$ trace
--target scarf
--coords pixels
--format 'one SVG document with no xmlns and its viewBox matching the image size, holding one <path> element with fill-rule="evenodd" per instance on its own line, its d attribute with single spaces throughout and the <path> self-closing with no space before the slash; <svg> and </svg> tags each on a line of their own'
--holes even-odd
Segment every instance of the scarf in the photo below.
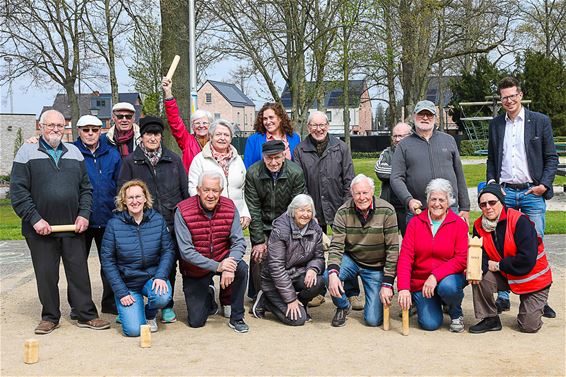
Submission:
<svg viewBox="0 0 566 377">
<path fill-rule="evenodd" d="M 482 219 L 481 224 L 482 228 L 487 232 L 491 232 L 495 231 L 496 228 L 499 221 L 500 214 L 495 220 L 490 220 L 486 218 L 486 217 L 482 215 Z"/>
<path fill-rule="evenodd" d="M 133 139 L 134 135 L 134 131 L 133 127 L 127 131 L 120 131 L 116 126 L 115 131 L 114 140 L 116 143 L 121 156 L 124 157 L 128 156 L 129 152 L 128 145 L 129 141 Z"/>
<path fill-rule="evenodd" d="M 317 154 L 320 158 L 328 146 L 329 140 L 329 135 L 327 134 L 324 140 L 320 141 L 315 140 L 311 135 L 308 136 L 312 144 L 315 146 Z"/>
<path fill-rule="evenodd" d="M 213 157 L 222 169 L 226 177 L 228 177 L 229 171 L 229 164 L 232 158 L 233 154 L 232 148 L 228 146 L 228 152 L 224 152 L 226 153 L 216 151 L 211 142 L 210 146 L 211 152 Z"/>
<path fill-rule="evenodd" d="M 159 161 L 162 155 L 162 149 L 161 145 L 156 151 L 148 151 L 143 144 L 143 143 L 140 142 L 139 147 L 143 150 L 144 154 L 148 159 L 152 166 L 155 167 Z"/>
</svg>

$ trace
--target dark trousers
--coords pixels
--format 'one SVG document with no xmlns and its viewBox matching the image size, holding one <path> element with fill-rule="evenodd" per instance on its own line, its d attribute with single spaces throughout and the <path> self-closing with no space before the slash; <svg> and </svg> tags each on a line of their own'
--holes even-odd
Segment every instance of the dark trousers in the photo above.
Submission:
<svg viewBox="0 0 566 377">
<path fill-rule="evenodd" d="M 399 231 L 400 231 L 402 236 L 404 236 L 406 231 L 407 223 L 407 208 L 405 207 L 395 207 L 396 215 L 398 226 Z"/>
<path fill-rule="evenodd" d="M 39 298 L 42 305 L 42 319 L 58 324 L 61 315 L 60 308 L 60 299 L 58 286 L 60 261 L 62 258 L 68 285 L 68 294 L 79 320 L 87 321 L 98 317 L 97 310 L 92 300 L 90 281 L 86 256 L 84 236 L 80 234 L 73 237 L 29 236 L 25 238 L 30 251 L 37 284 Z"/>
<path fill-rule="evenodd" d="M 183 276 L 183 288 L 188 314 L 188 323 L 190 327 L 201 327 L 205 325 L 207 319 L 213 304 L 214 297 L 210 294 L 209 287 L 214 273 L 211 273 L 201 278 L 195 278 Z M 244 296 L 248 278 L 248 266 L 244 261 L 240 261 L 237 266 L 234 280 L 231 285 L 232 289 L 231 302 L 231 313 L 230 322 L 244 319 Z"/>
<path fill-rule="evenodd" d="M 250 272 L 248 290 L 247 294 L 249 298 L 255 300 L 257 293 L 260 289 L 261 285 L 261 278 L 260 278 L 262 266 L 262 262 L 257 262 L 252 257 L 250 260 Z M 266 243 L 267 245 L 270 235 L 271 231 L 264 231 Z"/>
<path fill-rule="evenodd" d="M 286 315 L 287 307 L 287 303 L 283 301 L 282 297 L 277 290 L 269 291 L 265 291 L 264 294 L 266 299 L 265 306 L 284 324 L 292 326 L 301 326 L 306 322 L 307 318 L 307 310 L 306 312 L 308 302 L 321 293 L 325 287 L 324 280 L 321 274 L 317 276 L 317 280 L 315 285 L 309 288 L 304 285 L 305 274 L 301 274 L 293 279 L 292 282 L 294 288 L 297 293 L 297 299 L 304 305 L 300 307 L 300 318 L 293 320 Z"/>
<path fill-rule="evenodd" d="M 101 311 L 104 313 L 119 314 L 117 313 L 116 304 L 114 298 L 114 294 L 112 290 L 111 286 L 103 272 L 101 267 L 100 272 L 103 288 L 101 303 Z M 85 248 L 87 259 L 89 255 L 93 240 L 94 240 L 97 248 L 99 258 L 100 260 L 101 245 L 105 229 L 106 228 L 88 228 L 84 235 L 85 243 Z"/>
<path fill-rule="evenodd" d="M 168 228 L 173 230 L 170 234 L 174 248 L 175 255 L 175 259 L 169 276 L 169 281 L 171 285 L 171 298 L 169 302 L 163 309 L 173 308 L 174 304 L 174 292 L 176 279 L 178 259 L 179 255 L 178 246 L 176 238 L 176 234 L 174 230 L 173 226 L 169 226 Z"/>
</svg>

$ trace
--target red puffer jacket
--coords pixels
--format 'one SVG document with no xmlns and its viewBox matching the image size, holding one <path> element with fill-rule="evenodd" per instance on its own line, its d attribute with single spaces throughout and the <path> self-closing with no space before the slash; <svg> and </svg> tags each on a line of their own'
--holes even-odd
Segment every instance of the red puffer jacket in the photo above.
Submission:
<svg viewBox="0 0 566 377">
<path fill-rule="evenodd" d="M 183 121 L 179 114 L 179 111 L 177 103 L 175 99 L 174 99 L 164 101 L 166 114 L 169 125 L 171 129 L 171 132 L 182 152 L 182 159 L 183 165 L 187 173 L 188 172 L 193 159 L 197 154 L 201 152 L 201 149 L 194 135 L 190 134 L 188 130 L 187 130 Z"/>
</svg>

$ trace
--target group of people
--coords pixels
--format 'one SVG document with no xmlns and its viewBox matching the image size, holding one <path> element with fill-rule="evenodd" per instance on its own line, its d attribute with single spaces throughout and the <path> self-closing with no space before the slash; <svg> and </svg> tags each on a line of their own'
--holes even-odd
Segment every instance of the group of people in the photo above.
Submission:
<svg viewBox="0 0 566 377">
<path fill-rule="evenodd" d="M 235 131 L 231 123 L 199 109 L 190 116 L 192 135 L 185 126 L 172 93 L 172 80 L 162 79 L 167 122 L 183 156 L 179 156 L 161 143 L 165 125 L 159 117 L 145 116 L 135 125 L 135 109 L 130 103 L 117 103 L 112 110 L 113 127 L 103 136 L 101 120 L 87 114 L 78 120 L 79 138 L 74 144 L 61 143 L 65 120 L 62 114 L 52 109 L 40 115 L 40 138 L 22 145 L 15 158 L 11 181 L 12 206 L 22 220 L 22 231 L 31 252 L 43 317 L 34 332 L 47 335 L 59 326 L 61 314 L 58 287 L 60 258 L 66 270 L 71 317 L 81 328 L 108 329 L 111 323 L 100 318 L 92 299 L 87 259 L 93 239 L 99 253 L 103 287 L 101 312 L 115 314 L 125 336 L 139 336 L 141 324 L 157 332 L 159 310 L 163 324 L 177 321 L 173 298 L 178 267 L 187 308 L 187 325 L 202 328 L 209 316 L 219 313 L 229 319 L 228 324 L 235 332 L 247 333 L 244 304 L 245 291 L 252 301 L 250 313 L 258 319 L 270 314 L 286 325 L 299 326 L 311 320 L 308 307 L 322 304 L 328 291 L 336 308 L 331 326 L 344 326 L 351 309 L 363 310 L 365 324 L 378 327 L 383 322 L 383 307 L 392 305 L 397 277 L 398 303 L 404 309 L 415 307 L 420 328 L 434 330 L 442 326 L 444 311 L 450 316 L 450 332 L 464 332 L 462 305 L 465 284 L 472 283 L 475 315 L 481 321 L 468 330 L 475 333 L 501 329 L 494 292 L 510 290 L 521 296 L 518 321 L 521 331 L 534 332 L 542 326 L 541 315 L 553 316 L 547 300 L 552 278 L 542 241 L 544 226 L 544 200 L 550 198 L 557 161 L 549 118 L 522 108 L 520 84 L 510 77 L 499 84 L 505 115 L 494 119 L 490 127 L 487 184 L 477 197 L 483 215 L 474 224 L 474 233 L 484 238 L 484 276 L 481 281 L 465 281 L 470 202 L 458 150 L 453 137 L 435 130 L 436 108 L 429 100 L 417 103 L 413 114 L 414 128 L 402 122 L 392 129 L 392 145 L 381 154 L 374 171 L 382 182 L 381 198 L 376 196 L 374 179 L 361 174 L 355 176 L 351 154 L 346 144 L 329 133 L 327 114 L 314 110 L 307 119 L 308 134 L 301 142 L 281 104 L 267 103 L 260 109 L 242 159 L 231 143 Z M 243 260 L 247 245 L 242 231 L 248 227 L 251 245 L 250 266 Z M 73 231 L 59 231 L 51 226 L 74 224 Z M 323 242 L 330 227 L 333 233 L 329 244 Z M 366 300 L 361 300 L 360 279 Z M 218 295 L 214 277 L 219 275 Z"/>
</svg>

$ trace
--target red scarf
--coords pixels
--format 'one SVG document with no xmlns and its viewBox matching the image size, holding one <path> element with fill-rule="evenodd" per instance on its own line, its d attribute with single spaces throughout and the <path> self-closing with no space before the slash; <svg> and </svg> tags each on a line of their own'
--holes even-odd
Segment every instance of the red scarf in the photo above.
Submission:
<svg viewBox="0 0 566 377">
<path fill-rule="evenodd" d="M 116 133 L 115 134 L 114 139 L 118 147 L 121 156 L 124 157 L 128 156 L 129 153 L 128 146 L 129 141 L 134 138 L 134 131 L 133 126 L 130 130 L 126 131 L 122 131 L 115 128 Z"/>
<path fill-rule="evenodd" d="M 231 161 L 233 155 L 232 152 L 232 148 L 228 147 L 228 152 L 224 153 L 216 151 L 211 142 L 210 146 L 211 152 L 213 157 L 217 162 L 223 170 L 226 177 L 227 179 L 229 172 L 229 167 L 230 159 Z"/>
</svg>

